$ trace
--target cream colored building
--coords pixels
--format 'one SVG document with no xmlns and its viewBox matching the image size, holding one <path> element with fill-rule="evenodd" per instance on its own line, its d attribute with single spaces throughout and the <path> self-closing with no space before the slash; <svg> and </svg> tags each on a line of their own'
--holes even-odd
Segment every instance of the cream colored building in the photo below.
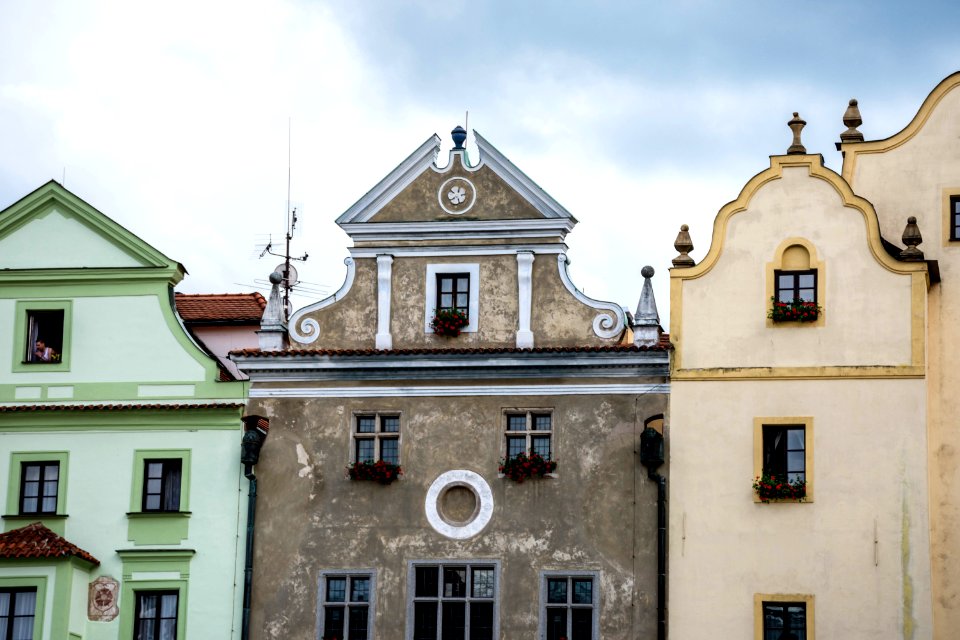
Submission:
<svg viewBox="0 0 960 640">
<path fill-rule="evenodd" d="M 671 274 L 671 339 L 675 346 L 670 407 L 670 635 L 681 640 L 696 638 L 928 638 L 934 636 L 934 598 L 940 598 L 948 581 L 942 576 L 931 594 L 931 528 L 956 527 L 958 518 L 937 506 L 943 482 L 932 469 L 935 501 L 928 503 L 928 417 L 931 448 L 947 438 L 936 417 L 949 414 L 950 404 L 931 402 L 950 381 L 934 369 L 943 358 L 935 353 L 950 341 L 940 328 L 940 290 L 938 265 L 887 241 L 900 240 L 909 216 L 917 216 L 934 247 L 927 259 L 949 250 L 937 235 L 948 188 L 960 185 L 960 163 L 939 164 L 947 149 L 957 158 L 959 91 L 937 111 L 930 103 L 903 135 L 881 143 L 846 143 L 845 178 L 824 166 L 821 155 L 807 154 L 799 140 L 800 119 L 790 121 L 796 133 L 788 154 L 774 157 L 716 217 L 709 251 L 699 264 L 677 259 Z M 786 313 L 820 311 L 813 319 L 770 318 L 774 300 L 813 302 Z M 764 474 L 777 477 L 764 502 L 753 483 Z M 805 499 L 790 499 L 784 484 L 804 482 Z M 939 167 L 921 182 L 915 167 L 918 160 Z M 887 148 L 903 159 L 882 164 Z M 935 538 L 935 550 L 948 550 L 949 540 Z M 915 149 L 900 143 L 913 137 Z"/>
</svg>

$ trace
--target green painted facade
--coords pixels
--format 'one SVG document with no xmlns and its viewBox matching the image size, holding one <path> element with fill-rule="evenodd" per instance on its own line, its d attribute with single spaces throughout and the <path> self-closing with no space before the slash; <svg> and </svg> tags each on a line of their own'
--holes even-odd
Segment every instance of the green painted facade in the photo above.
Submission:
<svg viewBox="0 0 960 640">
<path fill-rule="evenodd" d="M 37 591 L 34 639 L 128 640 L 134 637 L 137 594 L 153 591 L 177 593 L 177 638 L 239 638 L 247 487 L 239 460 L 245 383 L 221 380 L 217 362 L 191 339 L 173 308 L 173 287 L 184 277 L 185 269 L 52 181 L 0 212 L 0 472 L 3 531 L 11 531 L 38 521 L 99 560 L 99 566 L 76 558 L 0 560 L 0 590 L 27 587 Z M 56 507 L 43 514 L 24 501 L 25 468 L 40 464 L 57 466 Z M 119 582 L 116 619 L 96 622 L 88 616 L 88 585 L 102 575 Z M 56 333 L 45 341 L 57 345 L 59 351 L 51 361 L 32 361 L 34 330 Z M 159 485 L 164 511 L 145 510 Z M 144 475 L 162 470 L 162 481 L 148 485 Z"/>
</svg>

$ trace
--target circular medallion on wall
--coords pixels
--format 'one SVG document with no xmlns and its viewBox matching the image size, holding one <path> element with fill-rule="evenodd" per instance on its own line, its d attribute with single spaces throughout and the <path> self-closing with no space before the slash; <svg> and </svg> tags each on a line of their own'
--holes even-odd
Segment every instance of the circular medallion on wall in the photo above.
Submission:
<svg viewBox="0 0 960 640">
<path fill-rule="evenodd" d="M 462 177 L 452 177 L 442 183 L 438 191 L 438 200 L 442 209 L 449 214 L 458 215 L 465 213 L 471 209 L 476 201 L 476 188 L 470 180 Z"/>
<path fill-rule="evenodd" d="M 439 533 L 451 539 L 467 539 L 479 533 L 491 521 L 493 510 L 493 498 L 491 489 L 485 480 L 477 473 L 466 470 L 453 470 L 441 474 L 431 485 L 427 493 L 424 506 L 428 523 Z"/>
</svg>

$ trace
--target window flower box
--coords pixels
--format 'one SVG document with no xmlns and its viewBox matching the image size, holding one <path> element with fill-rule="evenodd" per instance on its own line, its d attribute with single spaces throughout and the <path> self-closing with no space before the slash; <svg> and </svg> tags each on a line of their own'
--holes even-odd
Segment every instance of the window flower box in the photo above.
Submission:
<svg viewBox="0 0 960 640">
<path fill-rule="evenodd" d="M 398 479 L 403 473 L 401 466 L 380 460 L 375 462 L 367 461 L 352 463 L 347 466 L 347 474 L 350 480 L 361 480 L 374 481 L 383 485 L 387 485 Z"/>
<path fill-rule="evenodd" d="M 434 333 L 441 336 L 454 337 L 459 336 L 463 328 L 470 323 L 465 313 L 456 309 L 440 309 L 431 321 L 430 326 Z"/>
<path fill-rule="evenodd" d="M 499 473 L 516 482 L 521 483 L 530 478 L 543 478 L 548 474 L 554 472 L 557 467 L 557 461 L 546 459 L 536 453 L 520 453 L 513 457 L 501 459 L 499 465 Z"/>
<path fill-rule="evenodd" d="M 792 501 L 803 502 L 806 496 L 806 481 L 798 478 L 791 483 L 785 479 L 781 479 L 774 475 L 764 474 L 755 478 L 753 484 L 753 489 L 762 503 L 768 503 L 772 501 Z"/>
<path fill-rule="evenodd" d="M 797 299 L 789 303 L 777 301 L 773 296 L 771 299 L 772 305 L 766 316 L 774 322 L 815 322 L 822 312 L 822 308 L 814 301 L 805 301 L 801 299 Z"/>
</svg>

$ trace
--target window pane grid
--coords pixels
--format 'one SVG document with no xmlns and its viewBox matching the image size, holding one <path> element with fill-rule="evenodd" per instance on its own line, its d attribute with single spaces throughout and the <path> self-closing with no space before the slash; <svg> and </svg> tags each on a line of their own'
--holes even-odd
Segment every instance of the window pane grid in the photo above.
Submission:
<svg viewBox="0 0 960 640">
<path fill-rule="evenodd" d="M 419 640 L 493 640 L 494 601 L 496 592 L 495 567 L 488 565 L 441 564 L 415 566 L 414 571 L 414 603 L 413 638 Z"/>
<path fill-rule="evenodd" d="M 21 485 L 20 514 L 47 513 L 56 513 L 58 492 L 59 470 L 59 462 L 51 462 L 21 463 Z"/>
<path fill-rule="evenodd" d="M 437 274 L 437 293 L 436 310 L 458 310 L 469 318 L 469 273 L 456 273 L 454 274 Z"/>
<path fill-rule="evenodd" d="M 799 426 L 763 425 L 763 474 L 785 478 L 790 482 L 805 480 L 805 427 Z"/>
<path fill-rule="evenodd" d="M 546 578 L 546 602 L 544 608 L 547 640 L 559 640 L 564 637 L 570 640 L 593 640 L 594 620 L 594 576 L 551 576 Z"/>
<path fill-rule="evenodd" d="M 369 604 L 371 597 L 371 577 L 367 575 L 329 575 L 324 578 L 325 584 L 322 588 L 324 596 L 323 605 L 323 640 L 367 640 L 370 636 L 370 623 Z"/>
<path fill-rule="evenodd" d="M 355 416 L 354 447 L 354 462 L 375 462 L 379 460 L 398 465 L 400 464 L 399 447 L 400 416 L 394 415 L 369 414 Z"/>
<path fill-rule="evenodd" d="M 521 453 L 530 454 L 535 453 L 548 460 L 553 459 L 552 440 L 552 414 L 540 412 L 527 412 L 523 413 L 506 413 L 506 450 L 505 455 L 506 459 L 514 458 Z"/>
<path fill-rule="evenodd" d="M 806 640 L 806 604 L 802 602 L 763 602 L 763 620 L 764 640 Z"/>
<path fill-rule="evenodd" d="M 139 633 L 135 636 L 139 640 L 175 640 L 177 635 L 178 605 L 179 595 L 177 591 L 147 591 L 145 592 L 135 592 L 136 601 L 135 620 L 135 627 Z"/>
<path fill-rule="evenodd" d="M 159 459 L 145 460 L 144 465 L 142 509 L 148 511 L 175 512 L 179 511 L 182 462 L 178 457 L 170 459 Z"/>
<path fill-rule="evenodd" d="M 817 270 L 813 269 L 788 271 L 779 270 L 775 271 L 775 298 L 778 302 L 789 303 L 799 300 L 813 302 L 817 302 Z"/>
<path fill-rule="evenodd" d="M 950 240 L 960 240 L 960 196 L 950 196 L 950 209 L 952 213 L 951 218 L 951 233 Z"/>
</svg>

